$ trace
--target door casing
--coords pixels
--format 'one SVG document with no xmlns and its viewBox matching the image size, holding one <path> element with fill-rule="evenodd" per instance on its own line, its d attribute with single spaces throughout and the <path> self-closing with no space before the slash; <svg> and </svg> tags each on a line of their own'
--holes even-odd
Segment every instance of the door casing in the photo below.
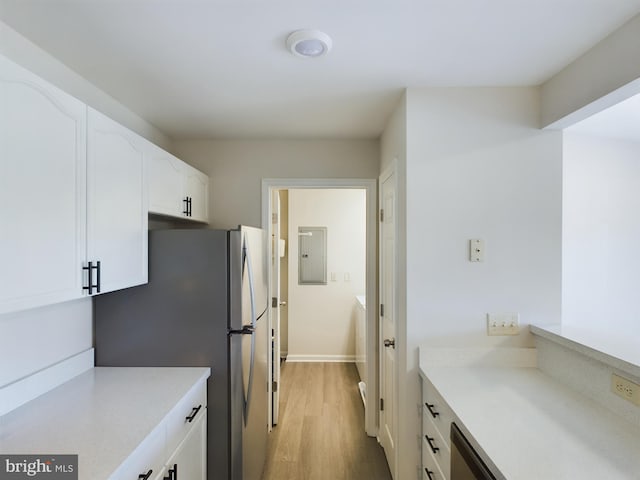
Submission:
<svg viewBox="0 0 640 480">
<path fill-rule="evenodd" d="M 366 189 L 366 285 L 365 292 L 367 305 L 378 305 L 377 282 L 377 181 L 373 179 L 325 179 L 303 178 L 264 178 L 262 182 L 262 226 L 267 232 L 268 238 L 272 238 L 271 198 L 274 190 L 303 189 Z M 365 430 L 368 436 L 376 437 L 378 432 L 379 394 L 378 382 L 379 378 L 378 323 L 377 308 L 367 308 L 366 313 L 367 336 L 366 341 L 367 402 L 365 409 Z M 267 242 L 268 258 L 272 255 L 272 242 Z M 269 309 L 269 325 L 273 329 L 272 316 L 272 309 Z M 268 278 L 272 279 L 271 262 L 269 262 Z M 272 286 L 270 281 L 268 296 L 272 297 Z M 269 397 L 272 398 L 271 381 L 269 381 Z M 269 418 L 272 418 L 272 406 L 270 402 L 269 409 Z M 280 332 L 275 332 L 277 342 Z M 269 364 L 269 373 L 273 367 Z"/>
</svg>

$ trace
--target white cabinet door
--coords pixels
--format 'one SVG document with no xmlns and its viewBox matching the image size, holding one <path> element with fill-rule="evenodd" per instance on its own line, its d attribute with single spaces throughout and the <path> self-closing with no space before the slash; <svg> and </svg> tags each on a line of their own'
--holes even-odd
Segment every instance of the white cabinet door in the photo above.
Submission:
<svg viewBox="0 0 640 480">
<path fill-rule="evenodd" d="M 147 250 L 148 202 L 145 172 L 144 139 L 95 110 L 88 107 L 87 199 L 87 261 L 100 261 L 100 294 L 111 291 L 145 283 L 147 282 Z"/>
<path fill-rule="evenodd" d="M 149 212 L 164 215 L 176 217 L 181 217 L 185 215 L 186 207 L 184 199 L 184 162 L 158 147 L 149 143 L 148 167 L 149 177 Z"/>
<path fill-rule="evenodd" d="M 204 222 L 208 222 L 208 192 L 209 180 L 208 176 L 187 164 L 185 164 L 185 195 L 189 200 L 189 218 L 193 220 Z"/>
<path fill-rule="evenodd" d="M 0 313 L 18 310 L 82 297 L 82 263 L 85 257 L 85 230 L 86 106 L 23 68 L 0 56 L 0 263 Z"/>
<path fill-rule="evenodd" d="M 207 453 L 206 430 L 206 410 L 204 415 L 199 415 L 195 423 L 192 428 L 171 456 L 166 467 L 167 472 L 177 468 L 177 478 L 181 479 L 196 480 L 206 480 L 207 473 L 206 462 Z"/>
<path fill-rule="evenodd" d="M 167 152 L 150 143 L 148 159 L 149 181 L 149 212 L 152 213 L 208 223 L 208 190 L 209 180 L 208 176 Z"/>
</svg>

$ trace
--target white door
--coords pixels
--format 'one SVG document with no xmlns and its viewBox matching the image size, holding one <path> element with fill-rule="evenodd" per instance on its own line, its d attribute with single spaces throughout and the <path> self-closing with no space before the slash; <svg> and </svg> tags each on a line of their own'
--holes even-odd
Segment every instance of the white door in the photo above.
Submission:
<svg viewBox="0 0 640 480">
<path fill-rule="evenodd" d="M 271 357 L 272 363 L 272 413 L 271 420 L 273 425 L 278 424 L 279 410 L 279 395 L 280 375 L 280 310 L 284 305 L 281 299 L 280 284 L 280 250 L 279 246 L 280 242 L 280 199 L 278 190 L 272 190 L 272 254 L 271 258 L 272 264 L 272 277 L 271 281 L 272 287 L 272 307 L 272 338 L 271 342 L 272 348 L 272 353 Z"/>
<path fill-rule="evenodd" d="M 395 167 L 380 176 L 380 258 L 380 298 L 381 304 L 379 308 L 380 328 L 380 360 L 381 393 L 380 412 L 380 440 L 383 447 L 392 475 L 395 479 L 397 447 L 397 374 L 396 301 L 396 186 Z"/>
<path fill-rule="evenodd" d="M 86 105 L 0 55 L 0 246 L 0 313 L 13 311 L 82 297 L 82 269 L 85 256 L 86 207 Z"/>
<path fill-rule="evenodd" d="M 100 293 L 107 292 L 145 283 L 147 282 L 147 231 L 148 203 L 144 164 L 144 139 L 93 109 L 88 108 L 87 199 L 87 261 L 100 261 Z"/>
</svg>

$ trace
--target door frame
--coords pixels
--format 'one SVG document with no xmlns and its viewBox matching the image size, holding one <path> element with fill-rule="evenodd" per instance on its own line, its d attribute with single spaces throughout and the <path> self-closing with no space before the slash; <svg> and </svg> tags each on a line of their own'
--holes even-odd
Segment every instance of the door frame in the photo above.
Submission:
<svg viewBox="0 0 640 480">
<path fill-rule="evenodd" d="M 271 259 L 272 247 L 271 197 L 273 190 L 306 189 L 364 189 L 366 193 L 366 276 L 365 294 L 367 306 L 378 306 L 377 239 L 378 235 L 377 210 L 377 179 L 367 179 L 277 178 L 263 178 L 262 183 L 262 228 L 266 230 L 269 241 L 267 243 L 267 258 Z M 379 394 L 378 321 L 377 308 L 367 307 L 366 312 L 366 323 L 367 327 L 366 344 L 366 352 L 367 400 L 365 408 L 365 430 L 368 436 L 374 437 L 378 434 Z M 269 308 L 269 328 L 272 328 L 272 312 Z M 272 394 L 272 382 L 268 381 L 269 399 Z M 268 262 L 268 278 L 271 279 L 271 262 Z M 270 281 L 269 285 L 268 298 L 272 296 Z M 269 419 L 272 415 L 271 401 L 269 407 Z M 271 376 L 272 367 L 269 363 L 269 371 Z"/>
</svg>

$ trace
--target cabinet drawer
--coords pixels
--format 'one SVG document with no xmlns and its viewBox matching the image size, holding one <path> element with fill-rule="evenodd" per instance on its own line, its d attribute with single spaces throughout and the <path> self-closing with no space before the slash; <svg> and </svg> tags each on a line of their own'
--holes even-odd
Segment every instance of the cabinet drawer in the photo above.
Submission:
<svg viewBox="0 0 640 480">
<path fill-rule="evenodd" d="M 437 429 L 448 448 L 450 449 L 450 443 L 449 439 L 450 431 L 450 424 L 454 421 L 453 414 L 449 407 L 444 401 L 440 395 L 433 386 L 427 379 L 422 378 L 422 395 L 423 407 L 431 419 L 433 424 Z"/>
<path fill-rule="evenodd" d="M 137 479 L 139 475 L 146 475 L 151 469 L 152 473 L 149 475 L 149 479 L 156 479 L 158 474 L 163 470 L 165 458 L 165 432 L 164 425 L 160 424 L 155 428 L 120 466 L 114 474 L 110 478 L 114 480 L 120 480 Z"/>
<path fill-rule="evenodd" d="M 437 447 L 441 447 L 450 452 L 450 443 L 449 438 L 444 436 L 446 432 L 441 432 L 434 423 L 433 418 L 429 411 L 428 411 L 426 407 L 423 410 L 423 419 L 422 428 L 423 436 L 426 435 L 434 439 L 433 442 Z"/>
<path fill-rule="evenodd" d="M 448 479 L 450 474 L 450 454 L 448 450 L 440 447 L 434 455 L 434 453 L 424 435 L 423 434 L 422 449 L 422 458 L 423 472 L 426 476 L 428 478 L 427 470 L 431 472 L 432 480 Z"/>
<path fill-rule="evenodd" d="M 189 432 L 198 419 L 205 414 L 207 404 L 206 391 L 206 380 L 194 386 L 169 414 L 167 421 L 167 446 L 166 451 L 167 457 L 174 451 Z M 191 423 L 186 417 L 192 418 Z"/>
</svg>

